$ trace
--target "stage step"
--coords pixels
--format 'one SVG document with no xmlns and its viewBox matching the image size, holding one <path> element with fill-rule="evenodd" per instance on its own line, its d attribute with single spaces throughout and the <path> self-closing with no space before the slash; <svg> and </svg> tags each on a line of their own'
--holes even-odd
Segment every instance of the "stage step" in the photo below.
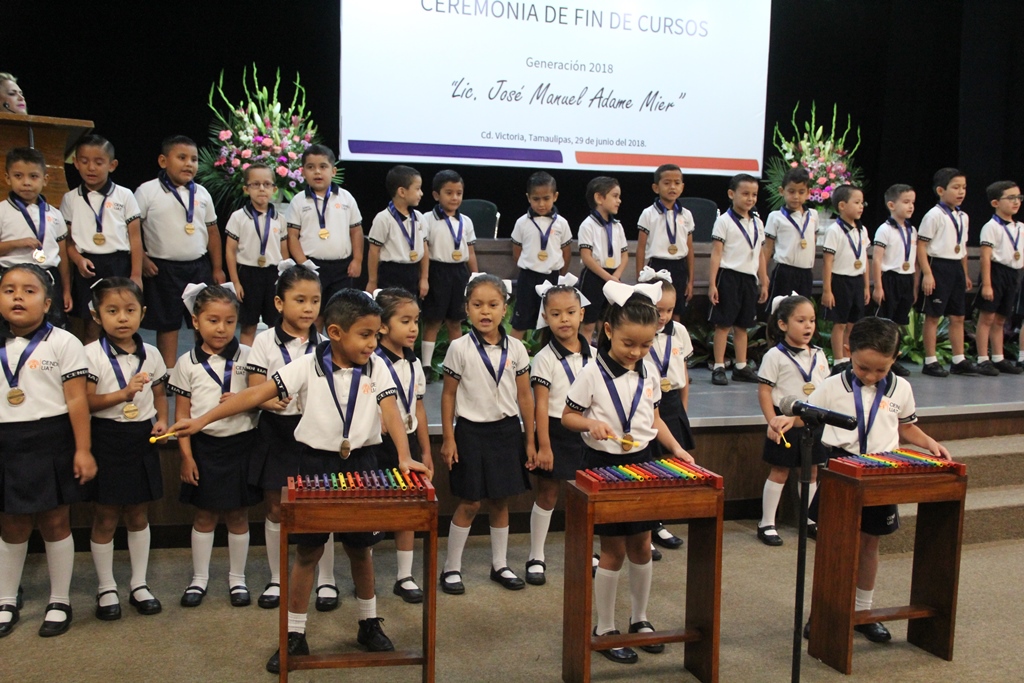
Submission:
<svg viewBox="0 0 1024 683">
<path fill-rule="evenodd" d="M 954 460 L 962 462 L 968 465 L 969 488 L 973 490 L 986 487 L 999 486 L 1024 485 L 1024 435 L 1000 436 L 946 441 L 942 443 L 949 449 Z"/>
</svg>

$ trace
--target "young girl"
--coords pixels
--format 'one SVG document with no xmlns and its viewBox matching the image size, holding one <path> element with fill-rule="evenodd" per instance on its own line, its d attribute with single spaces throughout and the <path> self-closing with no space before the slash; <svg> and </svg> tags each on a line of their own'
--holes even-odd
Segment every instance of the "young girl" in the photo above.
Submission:
<svg viewBox="0 0 1024 683">
<path fill-rule="evenodd" d="M 231 604 L 237 607 L 248 606 L 251 601 L 245 582 L 245 565 L 249 542 L 247 507 L 259 502 L 259 495 L 248 484 L 249 460 L 256 443 L 256 412 L 247 412 L 213 424 L 191 437 L 178 435 L 178 445 L 182 460 L 180 501 L 197 507 L 192 532 L 193 576 L 180 601 L 183 607 L 198 607 L 206 594 L 215 528 L 222 515 L 228 530 L 229 566 L 229 591 Z M 246 363 L 250 350 L 235 340 L 239 303 L 231 285 L 218 286 L 188 285 L 182 297 L 187 309 L 192 311 L 197 343 L 193 350 L 179 358 L 172 372 L 169 387 L 176 395 L 176 417 L 180 420 L 207 412 L 246 386 Z"/>
<path fill-rule="evenodd" d="M 655 338 L 659 318 L 656 304 L 661 298 L 661 285 L 642 284 L 631 286 L 615 281 L 604 285 L 604 294 L 610 302 L 599 333 L 597 359 L 582 370 L 568 392 L 562 422 L 569 429 L 583 433 L 584 448 L 583 467 L 590 468 L 651 461 L 660 455 L 653 443 L 655 438 L 669 454 L 689 462 L 694 460 L 677 442 L 658 413 L 661 391 L 655 368 L 644 360 Z M 623 560 L 629 557 L 631 602 L 630 633 L 654 631 L 646 615 L 652 577 L 650 532 L 658 522 L 632 522 L 595 525 L 595 533 L 600 536 L 601 555 L 594 582 L 597 617 L 596 635 L 618 634 L 614 621 L 617 583 Z M 633 663 L 639 659 L 633 648 L 624 647 L 600 651 L 610 660 L 620 663 Z M 664 644 L 641 648 L 650 653 L 663 652 Z M 625 438 L 630 444 L 622 444 L 618 438 Z"/>
<path fill-rule="evenodd" d="M 521 493 L 529 488 L 526 470 L 535 468 L 534 427 L 534 403 L 529 381 L 529 358 L 523 343 L 508 336 L 502 326 L 510 286 L 493 275 L 477 274 L 468 284 L 466 292 L 468 317 L 472 327 L 469 334 L 451 343 L 445 357 L 442 402 L 443 457 L 450 471 L 450 482 L 453 495 L 460 499 L 450 526 L 447 557 L 440 579 L 441 590 L 450 594 L 463 594 L 465 590 L 461 575 L 462 553 L 481 500 L 488 499 L 492 558 L 491 580 L 510 590 L 520 590 L 526 585 L 507 565 L 508 526 L 509 522 L 507 498 Z M 522 429 L 517 414 L 522 416 Z"/>
<path fill-rule="evenodd" d="M 163 480 L 157 446 L 149 442 L 150 435 L 164 435 L 167 426 L 168 404 L 164 388 L 168 372 L 157 349 L 142 342 L 138 332 L 145 309 L 142 289 L 134 282 L 124 276 L 100 279 L 92 286 L 92 304 L 94 321 L 102 331 L 100 338 L 84 347 L 90 368 L 86 387 L 89 407 L 93 414 L 91 425 L 92 445 L 99 470 L 93 483 L 91 497 L 95 504 L 90 546 L 98 580 L 96 616 L 102 620 L 117 620 L 121 615 L 117 585 L 113 575 L 113 536 L 122 513 L 128 530 L 128 545 L 132 568 L 129 602 L 142 615 L 152 615 L 161 612 L 161 604 L 150 591 L 146 579 L 150 546 L 150 529 L 148 523 L 148 503 L 163 497 Z"/>
<path fill-rule="evenodd" d="M 53 327 L 45 321 L 52 301 L 49 278 L 39 266 L 18 263 L 0 277 L 0 316 L 4 318 L 0 363 L 4 372 L 0 383 L 0 490 L 0 637 L 8 636 L 19 619 L 19 586 L 33 523 L 37 521 L 45 546 L 52 590 L 39 635 L 44 637 L 61 635 L 69 629 L 72 617 L 69 594 L 74 560 L 74 546 L 70 531 L 69 504 L 80 499 L 80 486 L 96 476 L 96 463 L 90 451 L 90 424 L 86 392 L 87 360 L 81 343 L 69 333 Z"/>
<path fill-rule="evenodd" d="M 588 303 L 574 286 L 578 280 L 572 274 L 559 277 L 557 286 L 547 282 L 535 287 L 541 299 L 541 312 L 536 326 L 546 344 L 536 355 L 532 363 L 531 382 L 534 391 L 537 444 L 536 466 L 533 471 L 537 478 L 537 494 L 531 515 L 531 550 L 526 566 L 526 582 L 535 585 L 543 585 L 547 580 L 544 547 L 553 509 L 557 500 L 562 481 L 575 479 L 576 471 L 582 467 L 583 441 L 579 434 L 568 430 L 560 423 L 569 386 L 594 356 L 595 351 L 579 333 L 585 307 Z"/>
<path fill-rule="evenodd" d="M 426 388 L 426 379 L 423 369 L 413 351 L 419 330 L 420 309 L 415 297 L 409 291 L 399 288 L 388 288 L 377 293 L 376 301 L 383 311 L 377 354 L 387 368 L 397 389 L 399 410 L 404 428 L 404 433 L 412 458 L 426 465 L 428 477 L 433 478 L 433 470 L 427 420 L 423 399 Z M 400 531 L 395 533 L 397 556 L 397 577 L 392 591 L 408 603 L 419 603 L 423 601 L 423 593 L 414 580 L 412 574 L 414 531 Z M 399 467 L 399 456 L 395 438 L 386 431 L 382 434 L 382 445 L 378 460 L 379 466 L 386 469 Z"/>
<path fill-rule="evenodd" d="M 278 323 L 255 338 L 246 366 L 249 387 L 264 383 L 278 370 L 299 357 L 313 352 L 321 337 L 315 326 L 321 305 L 321 288 L 316 265 L 308 260 L 299 267 L 290 258 L 279 262 L 274 304 L 280 315 Z M 303 406 L 290 398 L 280 399 L 275 398 L 262 405 L 259 421 L 259 444 L 249 472 L 249 484 L 263 490 L 267 508 L 265 523 L 266 549 L 271 576 L 256 604 L 265 609 L 278 608 L 280 600 L 280 508 L 281 488 L 287 484 L 287 477 L 298 472 L 302 446 L 296 444 L 293 434 L 302 414 Z M 334 576 L 334 543 L 328 540 L 319 564 L 319 581 L 316 604 L 318 611 L 330 611 L 339 605 L 339 593 Z"/>
<path fill-rule="evenodd" d="M 591 301 L 584 314 L 582 333 L 585 339 L 592 340 L 596 322 L 601 319 L 606 303 L 601 289 L 606 281 L 620 281 L 628 263 L 628 245 L 622 225 L 615 217 L 621 203 L 621 191 L 617 179 L 600 175 L 589 182 L 586 191 L 586 197 L 592 213 L 581 224 L 578 237 L 580 256 L 584 269 L 581 275 L 580 287 L 582 294 Z"/>
<path fill-rule="evenodd" d="M 777 406 L 786 396 L 797 396 L 804 400 L 829 376 L 828 362 L 823 351 L 809 343 L 815 331 L 815 310 L 812 302 L 803 296 L 793 295 L 786 297 L 776 297 L 772 303 L 768 327 L 770 339 L 777 344 L 765 354 L 759 372 L 760 383 L 758 393 L 760 406 L 767 422 L 782 414 Z M 771 429 L 764 445 L 763 459 L 772 467 L 763 491 L 762 517 L 757 530 L 757 537 L 768 546 L 781 546 L 783 542 L 775 527 L 775 515 L 790 469 L 800 466 L 800 437 L 805 428 L 798 418 L 788 438 L 792 446 L 788 450 L 771 438 Z M 815 494 L 817 466 L 825 463 L 828 457 L 827 449 L 821 445 L 821 427 L 814 436 L 813 463 L 810 488 L 810 498 Z M 812 523 L 807 533 L 813 538 L 816 528 Z"/>
</svg>

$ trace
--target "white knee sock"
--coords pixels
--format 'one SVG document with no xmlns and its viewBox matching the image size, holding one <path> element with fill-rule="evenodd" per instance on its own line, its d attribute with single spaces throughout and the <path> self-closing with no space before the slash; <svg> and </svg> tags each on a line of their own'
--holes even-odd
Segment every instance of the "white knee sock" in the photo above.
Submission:
<svg viewBox="0 0 1024 683">
<path fill-rule="evenodd" d="M 759 526 L 763 528 L 767 526 L 774 526 L 777 509 L 784 489 L 784 483 L 777 483 L 770 480 L 766 480 L 763 488 L 762 505 L 762 516 Z"/>
<path fill-rule="evenodd" d="M 598 619 L 596 630 L 597 635 L 603 635 L 615 629 L 615 622 L 614 618 L 617 588 L 619 577 L 619 571 L 612 571 L 598 566 L 594 580 L 595 602 Z"/>
<path fill-rule="evenodd" d="M 444 571 L 461 571 L 462 557 L 463 551 L 467 542 L 470 531 L 470 527 L 459 527 L 453 521 L 450 526 L 448 539 L 446 560 L 444 566 Z"/>
<path fill-rule="evenodd" d="M 653 572 L 653 563 L 649 560 L 646 564 L 640 565 L 629 562 L 629 572 L 631 603 L 631 613 L 630 624 L 648 620 L 646 613 L 651 588 Z"/>
<path fill-rule="evenodd" d="M 151 544 L 151 530 L 149 524 L 144 529 L 137 531 L 128 531 L 127 536 L 131 567 L 130 587 L 132 590 L 147 584 L 148 563 Z M 155 598 L 148 590 L 139 590 L 133 594 L 136 600 L 142 601 Z"/>
<path fill-rule="evenodd" d="M 356 600 L 358 606 L 359 618 L 360 621 L 377 617 L 376 602 L 376 597 L 364 600 L 357 597 Z"/>
<path fill-rule="evenodd" d="M 817 482 L 812 482 L 809 484 L 808 499 L 808 507 L 813 500 L 817 490 L 818 486 Z"/>
<path fill-rule="evenodd" d="M 507 567 L 507 551 L 509 528 L 505 527 L 498 528 L 490 527 L 490 541 L 492 556 L 492 567 L 497 570 Z"/>
<path fill-rule="evenodd" d="M 98 582 L 97 589 L 97 596 L 107 591 L 116 590 L 117 586 L 113 574 L 113 560 L 114 546 L 113 541 L 102 544 L 91 540 L 90 545 L 92 559 L 95 567 Z M 118 596 L 114 594 L 106 594 L 99 598 L 99 605 L 104 607 L 113 605 L 118 603 Z"/>
<path fill-rule="evenodd" d="M 873 594 L 874 590 L 864 590 L 857 588 L 855 598 L 855 610 L 870 610 L 873 603 Z"/>
<path fill-rule="evenodd" d="M 280 524 L 273 522 L 269 519 L 265 519 L 265 528 L 266 550 L 270 572 L 270 583 L 279 583 L 281 571 L 280 562 Z"/>
<path fill-rule="evenodd" d="M 293 613 L 289 611 L 287 614 L 288 626 L 288 633 L 296 633 L 305 634 L 307 618 L 307 613 Z"/>
<path fill-rule="evenodd" d="M 54 542 L 45 542 L 45 548 L 50 579 L 50 603 L 60 603 L 70 605 L 70 586 L 73 574 L 74 556 L 74 542 L 70 535 L 64 539 Z M 46 613 L 44 620 L 53 621 L 64 621 L 67 617 L 66 613 L 58 610 L 52 610 Z"/>
<path fill-rule="evenodd" d="M 552 515 L 552 511 L 543 509 L 535 503 L 532 509 L 530 522 L 531 532 L 531 548 L 529 558 L 544 561 L 545 559 L 544 547 L 550 524 Z"/>
<path fill-rule="evenodd" d="M 228 533 L 229 563 L 229 588 L 237 586 L 245 586 L 245 569 L 250 538 L 248 531 L 243 534 Z"/>
<path fill-rule="evenodd" d="M 425 340 L 421 342 L 421 362 L 424 368 L 430 368 L 435 347 L 436 342 L 429 342 Z"/>
<path fill-rule="evenodd" d="M 191 538 L 193 569 L 193 574 L 190 585 L 205 589 L 208 585 L 210 560 L 214 543 L 214 532 L 200 532 L 193 527 Z"/>
<path fill-rule="evenodd" d="M 0 539 L 0 605 L 6 605 L 15 606 L 17 602 L 17 592 L 21 579 L 28 547 L 28 543 L 9 544 Z M 12 612 L 0 612 L 0 623 L 7 623 L 13 618 Z"/>
<path fill-rule="evenodd" d="M 414 555 L 414 551 L 396 550 L 397 575 L 396 580 L 400 580 L 408 578 L 412 576 L 412 568 Z"/>
<path fill-rule="evenodd" d="M 317 585 L 337 585 L 334 572 L 335 560 L 335 548 L 334 537 L 332 534 L 328 539 L 324 546 L 324 551 L 322 556 L 318 563 L 318 574 Z"/>
</svg>

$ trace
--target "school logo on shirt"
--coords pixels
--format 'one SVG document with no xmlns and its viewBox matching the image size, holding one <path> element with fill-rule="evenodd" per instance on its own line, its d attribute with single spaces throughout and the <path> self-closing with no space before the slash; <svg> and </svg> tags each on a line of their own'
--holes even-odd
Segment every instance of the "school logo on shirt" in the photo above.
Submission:
<svg viewBox="0 0 1024 683">
<path fill-rule="evenodd" d="M 891 400 L 883 399 L 880 404 L 880 410 L 886 411 L 895 414 L 899 414 L 901 410 L 901 405 Z"/>
<path fill-rule="evenodd" d="M 360 392 L 367 395 L 375 391 L 375 385 L 372 383 L 368 384 L 364 383 L 361 387 Z"/>
<path fill-rule="evenodd" d="M 30 370 L 40 370 L 44 372 L 47 372 L 55 370 L 59 370 L 59 363 L 54 360 L 43 360 L 31 359 L 26 363 L 26 367 Z"/>
</svg>

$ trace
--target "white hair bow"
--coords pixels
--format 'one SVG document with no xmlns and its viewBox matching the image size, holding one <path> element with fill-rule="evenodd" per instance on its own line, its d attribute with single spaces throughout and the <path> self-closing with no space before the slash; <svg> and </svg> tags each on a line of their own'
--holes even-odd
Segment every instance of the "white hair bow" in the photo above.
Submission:
<svg viewBox="0 0 1024 683">
<path fill-rule="evenodd" d="M 790 295 L 786 295 L 774 297 L 772 301 L 770 310 L 770 314 L 774 315 L 784 299 L 788 298 L 791 296 L 800 296 L 799 292 L 793 291 Z"/>
<path fill-rule="evenodd" d="M 664 269 L 656 271 L 649 266 L 644 266 L 638 277 L 638 282 L 643 283 L 649 282 L 654 279 L 662 279 L 669 283 L 673 282 L 671 273 L 668 270 Z"/>
<path fill-rule="evenodd" d="M 199 294 L 209 286 L 204 283 L 197 284 L 193 283 L 186 286 L 181 298 L 189 313 L 194 313 L 194 308 L 196 300 Z M 229 282 L 220 286 L 231 292 L 238 296 L 233 283 Z"/>
<path fill-rule="evenodd" d="M 283 260 L 278 263 L 278 275 L 279 277 L 284 274 L 287 270 L 298 265 L 293 259 L 289 258 Z M 301 266 L 316 274 L 318 274 L 319 267 L 309 259 L 308 259 L 302 263 Z"/>
<path fill-rule="evenodd" d="M 630 285 L 623 283 L 610 280 L 603 285 L 603 292 L 607 300 L 612 303 L 622 306 L 626 303 L 633 294 L 640 294 L 648 298 L 655 304 L 659 302 L 662 296 L 662 283 L 658 282 L 653 284 L 642 283 L 635 285 Z"/>
<path fill-rule="evenodd" d="M 557 286 L 564 287 L 573 287 L 580 301 L 581 307 L 585 308 L 590 302 L 579 289 L 575 287 L 579 280 L 573 273 L 558 276 Z M 555 285 L 548 281 L 545 281 L 535 287 L 536 293 L 540 296 L 543 301 L 547 294 Z M 539 313 L 535 329 L 541 329 L 548 326 L 548 324 L 544 317 L 543 306 L 543 302 Z"/>
<path fill-rule="evenodd" d="M 501 280 L 504 285 L 506 289 L 506 301 L 511 296 L 512 290 L 512 281 L 508 279 L 503 279 Z M 484 272 L 472 272 L 468 281 L 471 282 L 477 278 L 488 274 Z M 468 289 L 468 283 L 467 285 L 467 291 Z"/>
</svg>

